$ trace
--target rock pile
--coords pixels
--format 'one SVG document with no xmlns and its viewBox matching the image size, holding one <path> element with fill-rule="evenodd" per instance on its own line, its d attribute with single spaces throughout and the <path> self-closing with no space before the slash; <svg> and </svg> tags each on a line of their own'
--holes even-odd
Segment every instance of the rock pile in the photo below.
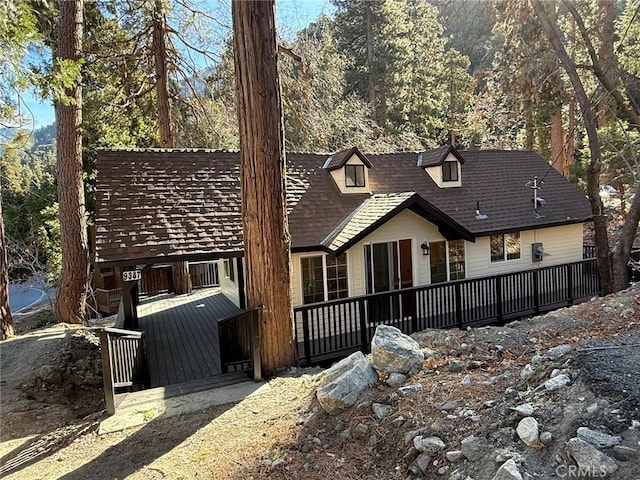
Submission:
<svg viewBox="0 0 640 480">
<path fill-rule="evenodd" d="M 583 378 L 580 343 L 563 343 L 542 349 L 535 347 L 536 339 L 523 335 L 517 321 L 509 327 L 482 328 L 464 332 L 428 331 L 408 337 L 393 327 L 379 326 L 372 342 L 371 355 L 355 354 L 326 371 L 317 395 L 321 407 L 330 414 L 345 412 L 350 408 L 369 409 L 372 420 L 366 420 L 359 412 L 355 426 L 339 420 L 340 429 L 336 429 L 340 442 L 352 441 L 364 443 L 374 452 L 380 439 L 376 433 L 381 427 L 399 429 L 404 440 L 398 455 L 404 465 L 396 468 L 408 474 L 402 478 L 442 478 L 446 480 L 526 480 L 541 478 L 588 476 L 600 478 L 640 478 L 640 465 L 633 464 L 640 454 L 640 411 L 623 409 L 589 389 Z M 469 389 L 469 394 L 431 406 L 441 413 L 439 417 L 413 416 L 407 409 L 400 406 L 416 397 L 424 402 L 425 377 L 442 384 L 442 377 L 457 378 L 457 388 Z M 476 374 L 484 365 L 478 352 L 504 359 L 504 368 Z M 487 386 L 492 398 L 475 399 L 473 391 L 478 386 Z M 515 352 L 527 360 L 512 365 L 510 352 Z M 351 372 L 359 379 L 346 379 L 337 371 Z M 636 340 L 628 339 L 629 344 L 640 341 L 640 330 Z M 493 385 L 506 385 L 499 391 Z"/>
</svg>

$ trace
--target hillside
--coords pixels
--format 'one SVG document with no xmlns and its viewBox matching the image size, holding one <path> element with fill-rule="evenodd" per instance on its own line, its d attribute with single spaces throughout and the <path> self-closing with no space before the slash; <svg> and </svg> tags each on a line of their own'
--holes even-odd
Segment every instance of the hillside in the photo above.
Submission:
<svg viewBox="0 0 640 480">
<path fill-rule="evenodd" d="M 581 443 L 570 439 L 595 437 L 613 444 L 597 449 L 607 457 L 599 457 L 597 466 L 606 465 L 612 479 L 639 479 L 640 402 L 640 285 L 620 293 L 504 326 L 455 331 L 432 330 L 413 335 L 428 356 L 421 371 L 406 380 L 405 385 L 421 385 L 406 397 L 384 383 L 368 390 L 356 407 L 331 417 L 320 408 L 314 394 L 323 374 L 319 369 L 295 369 L 271 380 L 266 392 L 231 405 L 170 418 L 160 418 L 124 432 L 97 435 L 99 414 L 88 414 L 81 397 L 55 395 L 56 388 L 47 395 L 37 395 L 34 389 L 44 387 L 32 378 L 41 370 L 42 360 L 60 350 L 60 343 L 85 334 L 56 325 L 2 344 L 2 461 L 7 479 L 123 479 L 227 479 L 267 478 L 278 479 L 391 479 L 428 478 L 491 480 L 501 465 L 516 466 L 500 479 L 566 477 L 575 464 L 566 452 Z M 536 418 L 541 440 L 528 447 L 515 431 L 525 416 Z M 445 445 L 416 463 L 415 436 L 438 437 Z M 565 375 L 569 382 L 552 391 L 543 385 L 551 378 Z M 21 374 L 6 376 L 19 349 Z M 22 398 L 6 396 L 13 386 Z"/>
</svg>

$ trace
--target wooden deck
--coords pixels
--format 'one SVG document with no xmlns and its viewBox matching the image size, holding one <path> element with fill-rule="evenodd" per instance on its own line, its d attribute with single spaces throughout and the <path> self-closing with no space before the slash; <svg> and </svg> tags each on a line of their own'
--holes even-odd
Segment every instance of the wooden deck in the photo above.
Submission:
<svg viewBox="0 0 640 480">
<path fill-rule="evenodd" d="M 146 299 L 138 306 L 139 328 L 145 333 L 150 382 L 150 388 L 179 384 L 209 377 L 221 374 L 218 328 L 218 320 L 240 311 L 235 305 L 220 293 L 219 287 L 194 291 L 186 295 L 162 295 Z"/>
</svg>

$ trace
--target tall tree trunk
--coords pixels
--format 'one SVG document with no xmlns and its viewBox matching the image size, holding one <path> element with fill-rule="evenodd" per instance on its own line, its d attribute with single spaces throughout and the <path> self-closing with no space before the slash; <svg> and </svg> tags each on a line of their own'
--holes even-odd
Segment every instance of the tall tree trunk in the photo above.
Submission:
<svg viewBox="0 0 640 480">
<path fill-rule="evenodd" d="M 174 142 L 169 97 L 169 82 L 167 64 L 166 39 L 166 14 L 163 0 L 154 0 L 153 25 L 153 39 L 154 61 L 156 79 L 155 86 L 157 101 L 158 119 L 161 148 L 174 148 Z M 172 267 L 172 276 L 175 294 L 183 294 L 191 292 L 192 285 L 189 273 L 188 262 L 173 262 Z"/>
<path fill-rule="evenodd" d="M 14 324 L 13 319 L 9 305 L 8 292 L 9 283 L 8 278 L 8 273 L 7 254 L 4 233 L 4 224 L 2 210 L 1 185 L 0 186 L 0 340 L 4 340 L 14 335 Z"/>
<path fill-rule="evenodd" d="M 290 289 L 290 239 L 286 215 L 284 134 L 283 129 L 275 31 L 275 1 L 233 0 L 232 8 L 236 85 L 240 139 L 243 231 L 246 263 L 246 292 L 248 308 L 262 307 L 259 316 L 261 355 L 264 372 L 271 375 L 279 368 L 296 364 L 296 357 Z"/>
<path fill-rule="evenodd" d="M 374 61 L 373 44 L 373 34 L 372 30 L 373 26 L 372 11 L 372 6 L 370 1 L 365 1 L 365 17 L 366 39 L 368 78 L 368 93 L 370 109 L 376 120 L 379 120 L 378 113 L 377 82 L 378 84 L 377 71 Z"/>
<path fill-rule="evenodd" d="M 605 71 L 615 71 L 609 63 L 614 60 L 615 11 L 613 0 L 598 0 L 597 4 L 600 11 L 600 39 L 601 41 L 598 53 L 598 59 L 604 67 Z M 601 96 L 598 102 L 597 115 L 598 126 L 605 126 L 610 118 L 609 99 L 607 96 Z"/>
<path fill-rule="evenodd" d="M 550 158 L 553 163 L 553 168 L 562 175 L 566 177 L 568 174 L 566 166 L 567 162 L 565 157 L 563 123 L 562 112 L 561 107 L 557 107 L 552 110 L 550 117 Z"/>
<path fill-rule="evenodd" d="M 610 268 L 608 239 L 607 234 L 607 221 L 604 214 L 603 205 L 599 193 L 599 179 L 601 168 L 601 152 L 597 136 L 596 123 L 589 100 L 581 80 L 578 75 L 575 64 L 571 61 L 563 44 L 557 26 L 549 20 L 544 3 L 540 0 L 530 0 L 544 30 L 553 48 L 556 52 L 570 79 L 577 99 L 581 108 L 584 123 L 588 137 L 588 141 L 591 157 L 587 172 L 587 194 L 591 204 L 595 233 L 597 266 L 600 277 L 602 294 L 611 293 L 614 289 Z"/>
<path fill-rule="evenodd" d="M 174 148 L 174 141 L 171 126 L 171 120 L 169 98 L 169 86 L 167 64 L 167 59 L 165 38 L 166 30 L 166 21 L 163 0 L 155 0 L 153 16 L 153 39 L 154 59 L 156 80 L 155 87 L 157 99 L 158 118 L 161 148 Z"/>
<path fill-rule="evenodd" d="M 58 195 L 62 260 L 62 275 L 57 294 L 56 317 L 60 322 L 86 324 L 86 299 L 88 288 L 90 264 L 85 213 L 85 204 L 83 180 L 82 147 L 81 123 L 82 119 L 82 92 L 80 73 L 71 87 L 65 90 L 65 95 L 71 99 L 71 103 L 58 100 L 54 103 L 57 128 L 57 191 Z M 59 0 L 60 18 L 56 59 L 77 61 L 81 60 L 82 50 L 83 22 L 83 0 Z"/>
</svg>

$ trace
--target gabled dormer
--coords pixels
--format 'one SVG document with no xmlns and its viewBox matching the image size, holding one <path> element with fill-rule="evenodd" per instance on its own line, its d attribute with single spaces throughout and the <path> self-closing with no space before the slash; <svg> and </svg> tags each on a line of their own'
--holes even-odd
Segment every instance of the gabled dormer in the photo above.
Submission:
<svg viewBox="0 0 640 480">
<path fill-rule="evenodd" d="M 334 181 L 342 193 L 346 194 L 353 193 L 370 193 L 369 170 L 372 165 L 365 155 L 360 152 L 358 148 L 354 147 L 340 151 L 329 157 L 323 166 L 324 169 L 330 172 Z"/>
<path fill-rule="evenodd" d="M 450 145 L 419 153 L 417 165 L 425 170 L 425 171 L 440 188 L 462 187 L 462 166 L 464 163 L 464 159 L 457 150 Z"/>
</svg>

